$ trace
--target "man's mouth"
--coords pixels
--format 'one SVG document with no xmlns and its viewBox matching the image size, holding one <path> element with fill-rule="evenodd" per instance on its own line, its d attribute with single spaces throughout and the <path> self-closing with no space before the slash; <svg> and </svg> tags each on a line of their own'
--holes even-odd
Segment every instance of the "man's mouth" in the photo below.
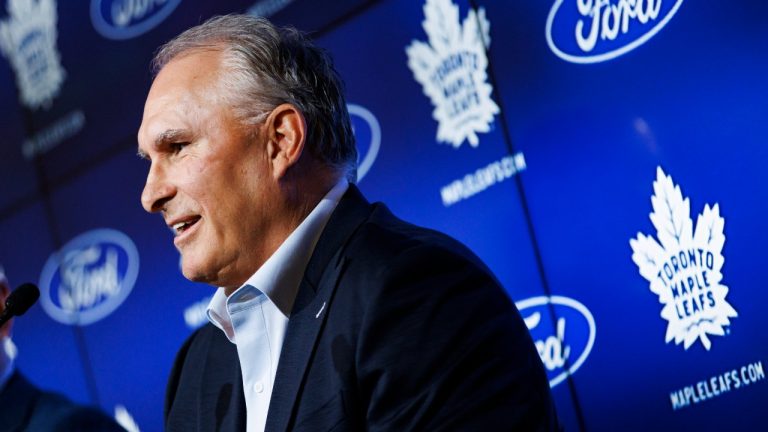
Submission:
<svg viewBox="0 0 768 432">
<path fill-rule="evenodd" d="M 183 233 L 189 229 L 194 225 L 201 219 L 198 215 L 194 217 L 190 218 L 183 221 L 179 221 L 171 226 L 172 230 L 175 234 L 175 235 L 179 235 Z"/>
</svg>

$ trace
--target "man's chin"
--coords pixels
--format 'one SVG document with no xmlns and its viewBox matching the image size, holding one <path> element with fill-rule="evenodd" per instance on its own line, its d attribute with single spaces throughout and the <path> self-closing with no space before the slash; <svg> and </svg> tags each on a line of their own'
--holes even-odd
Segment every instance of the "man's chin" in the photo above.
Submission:
<svg viewBox="0 0 768 432">
<path fill-rule="evenodd" d="M 211 273 L 204 270 L 204 269 L 194 265 L 185 263 L 182 257 L 182 263 L 181 268 L 183 276 L 187 279 L 193 282 L 211 284 L 215 284 L 215 278 Z"/>
<path fill-rule="evenodd" d="M 237 278 L 232 271 L 232 267 L 217 265 L 222 263 L 216 262 L 212 263 L 195 261 L 189 256 L 185 259 L 182 255 L 181 269 L 183 276 L 187 279 L 193 282 L 202 283 L 217 287 L 240 287 L 244 282 L 244 278 Z"/>
</svg>

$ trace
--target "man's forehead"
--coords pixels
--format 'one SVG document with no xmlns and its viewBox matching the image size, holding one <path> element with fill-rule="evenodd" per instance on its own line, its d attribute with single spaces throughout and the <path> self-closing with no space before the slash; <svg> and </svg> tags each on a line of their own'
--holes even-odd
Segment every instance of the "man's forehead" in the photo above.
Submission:
<svg viewBox="0 0 768 432">
<path fill-rule="evenodd" d="M 145 103 L 142 123 L 138 131 L 139 155 L 144 157 L 152 147 L 166 142 L 170 139 L 177 139 L 184 135 L 189 135 L 193 123 L 221 97 L 220 84 L 221 50 L 197 50 L 192 52 L 175 57 L 160 70 L 151 87 Z"/>
<path fill-rule="evenodd" d="M 187 124 L 190 116 L 195 116 L 191 113 L 192 107 L 201 104 L 193 96 L 190 92 L 174 92 L 155 98 L 149 98 L 145 107 L 144 115 L 142 121 L 139 131 L 139 141 L 154 141 L 164 134 L 171 130 L 179 130 L 184 128 Z"/>
<path fill-rule="evenodd" d="M 153 114 L 159 110 L 164 110 L 180 103 L 191 102 L 219 93 L 221 63 L 221 54 L 217 51 L 201 51 L 175 58 L 165 65 L 160 71 L 153 82 L 147 97 L 144 109 L 145 117 Z"/>
<path fill-rule="evenodd" d="M 182 79 L 175 82 L 171 80 L 163 82 L 156 80 L 146 100 L 142 121 L 138 133 L 139 147 L 149 146 L 172 133 L 176 135 L 188 125 L 193 110 L 202 108 L 204 104 L 197 87 L 199 83 L 191 82 L 186 86 Z"/>
</svg>

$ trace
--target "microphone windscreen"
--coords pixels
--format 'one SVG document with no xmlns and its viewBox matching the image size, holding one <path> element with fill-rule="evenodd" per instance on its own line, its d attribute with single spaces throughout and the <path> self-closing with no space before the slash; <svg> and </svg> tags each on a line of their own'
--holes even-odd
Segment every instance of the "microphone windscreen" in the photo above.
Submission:
<svg viewBox="0 0 768 432">
<path fill-rule="evenodd" d="M 20 286 L 9 295 L 5 305 L 8 312 L 9 313 L 14 316 L 22 316 L 38 299 L 40 294 L 37 286 L 31 283 L 25 283 Z"/>
</svg>

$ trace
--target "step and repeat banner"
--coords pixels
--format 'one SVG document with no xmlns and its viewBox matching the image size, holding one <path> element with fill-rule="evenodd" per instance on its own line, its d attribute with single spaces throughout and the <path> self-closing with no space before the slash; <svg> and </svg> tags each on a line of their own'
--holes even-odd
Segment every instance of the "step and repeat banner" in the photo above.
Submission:
<svg viewBox="0 0 768 432">
<path fill-rule="evenodd" d="M 149 62 L 158 45 L 212 15 L 235 12 L 260 15 L 313 32 L 318 43 L 330 51 L 347 86 L 347 99 L 360 152 L 359 186 L 371 201 L 385 201 L 401 218 L 451 234 L 472 248 L 492 269 L 522 313 L 547 370 L 561 420 L 568 431 L 755 430 L 766 427 L 768 416 L 761 408 L 768 397 L 768 352 L 765 267 L 768 231 L 762 223 L 768 207 L 768 55 L 767 3 L 757 0 L 711 3 L 677 0 L 543 0 L 539 2 L 442 0 L 318 1 L 300 0 L 231 1 L 224 5 L 188 0 L 93 0 L 74 3 L 51 0 L 0 0 L 0 263 L 14 286 L 28 280 L 40 284 L 41 301 L 14 325 L 18 368 L 36 384 L 105 410 L 134 432 L 161 430 L 164 388 L 177 348 L 193 330 L 206 322 L 205 310 L 215 288 L 189 282 L 181 274 L 172 235 L 158 216 L 145 214 L 138 201 L 149 165 L 136 157 L 136 133 L 151 80 Z"/>
</svg>

